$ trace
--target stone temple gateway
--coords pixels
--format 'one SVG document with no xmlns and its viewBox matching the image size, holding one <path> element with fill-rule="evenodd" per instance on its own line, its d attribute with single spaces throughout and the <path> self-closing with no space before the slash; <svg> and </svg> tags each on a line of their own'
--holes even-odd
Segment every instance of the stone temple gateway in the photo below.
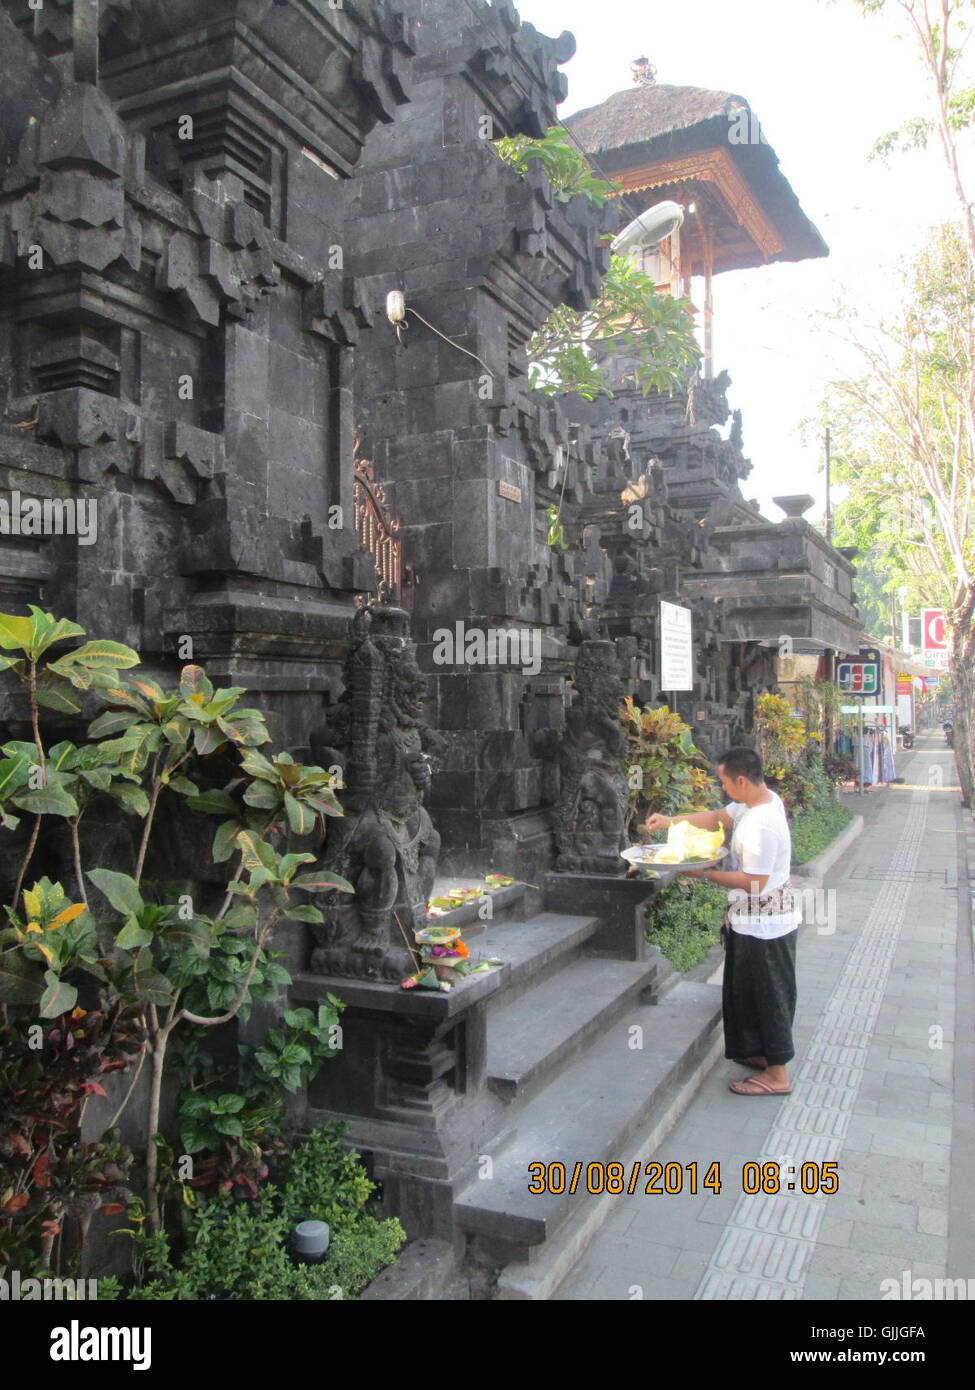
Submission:
<svg viewBox="0 0 975 1390">
<path fill-rule="evenodd" d="M 0 126 L 0 493 L 97 508 L 97 542 L 30 533 L 0 535 L 0 605 L 16 613 L 32 602 L 140 650 L 149 674 L 172 679 L 186 638 L 215 683 L 245 686 L 267 712 L 275 743 L 300 758 L 340 760 L 356 825 L 325 847 L 357 877 L 357 906 L 312 940 L 286 939 L 300 1000 L 335 991 L 347 1002 L 343 1064 L 325 1070 L 303 1101 L 305 1117 L 342 1116 L 411 1234 L 433 1236 L 495 1268 L 530 1258 L 568 1229 L 565 1205 L 524 1195 L 525 1156 L 541 1143 L 550 1158 L 595 1133 L 607 1155 L 637 1130 L 655 1093 L 679 1083 L 678 1051 L 620 1071 L 618 1036 L 624 1018 L 659 996 L 661 982 L 642 935 L 643 888 L 612 876 L 620 839 L 618 704 L 660 699 L 660 599 L 693 610 L 696 685 L 674 702 L 709 753 L 749 731 L 754 696 L 773 685 L 780 633 L 827 652 L 857 645 L 851 565 L 796 513 L 774 526 L 743 498 L 742 420 L 730 418 L 726 375 L 695 380 L 685 396 L 645 398 L 622 383 L 612 402 L 554 399 L 529 389 L 525 342 L 558 304 L 585 309 L 597 294 L 621 211 L 559 200 L 541 173 L 523 178 L 496 156 L 499 135 L 542 135 L 556 121 L 575 40 L 542 36 L 503 0 L 150 0 L 2 0 Z M 506 967 L 446 995 L 401 992 L 395 979 L 410 963 L 392 922 L 421 914 L 434 874 L 497 871 L 524 882 L 500 895 L 491 938 Z M 668 131 L 666 111 L 645 112 L 647 140 L 625 120 L 607 167 L 629 177 L 630 197 L 693 176 L 722 193 L 707 161 L 718 129 L 711 113 Z M 764 229 L 798 257 L 825 251 L 780 173 L 764 205 L 760 173 L 724 152 L 715 167 L 746 185 L 752 211 L 743 226 Z M 672 1039 L 696 1037 L 715 1007 L 702 988 L 682 983 L 666 995 Z M 380 589 L 374 523 L 388 539 L 380 605 L 369 620 L 355 605 Z M 647 503 L 642 531 L 628 529 L 621 495 L 638 484 Z M 466 661 L 464 636 L 495 633 L 494 660 Z M 560 506 L 567 549 L 547 545 L 549 507 Z M 716 274 L 746 253 L 726 234 Z M 408 307 L 399 328 L 386 315 L 391 291 Z M 10 686 L 2 686 L 0 716 L 13 719 Z M 204 892 L 210 871 L 197 854 L 194 871 Z M 495 1179 L 478 1179 L 487 1154 Z"/>
</svg>

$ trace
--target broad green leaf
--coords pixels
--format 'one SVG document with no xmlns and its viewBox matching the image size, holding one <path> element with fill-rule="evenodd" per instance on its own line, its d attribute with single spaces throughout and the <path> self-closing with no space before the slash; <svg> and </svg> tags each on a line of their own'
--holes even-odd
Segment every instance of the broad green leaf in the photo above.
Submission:
<svg viewBox="0 0 975 1390">
<path fill-rule="evenodd" d="M 215 721 L 218 728 L 226 735 L 227 739 L 238 745 L 242 746 L 244 742 L 244 736 L 241 730 L 236 727 L 234 721 L 225 719 L 221 716 L 218 716 Z"/>
<path fill-rule="evenodd" d="M 311 873 L 300 875 L 291 882 L 290 887 L 312 892 L 319 892 L 334 888 L 344 892 L 355 893 L 355 888 L 348 880 L 334 873 L 323 871 L 316 871 Z"/>
<path fill-rule="evenodd" d="M 182 669 L 180 684 L 180 693 L 183 699 L 201 708 L 213 698 L 214 690 L 203 669 L 195 665 L 190 665 Z"/>
<path fill-rule="evenodd" d="M 35 1004 L 43 993 L 44 987 L 41 973 L 37 966 L 24 959 L 19 949 L 0 953 L 0 1002 L 15 1004 Z"/>
<path fill-rule="evenodd" d="M 237 847 L 237 838 L 242 828 L 238 821 L 234 820 L 225 822 L 219 827 L 213 840 L 212 854 L 215 863 L 222 863 L 229 859 Z"/>
<path fill-rule="evenodd" d="M 230 931 L 237 931 L 252 928 L 257 924 L 258 916 L 256 907 L 250 904 L 239 904 L 230 909 L 222 920 L 220 925 Z"/>
<path fill-rule="evenodd" d="M 252 777 L 270 782 L 272 785 L 276 785 L 279 780 L 277 771 L 273 764 L 265 757 L 254 749 L 247 749 L 241 756 L 241 766 L 244 772 Z"/>
<path fill-rule="evenodd" d="M 78 803 L 55 779 L 57 774 L 48 771 L 48 785 L 35 791 L 22 792 L 13 798 L 14 804 L 20 808 L 36 815 L 52 815 L 70 818 L 78 814 Z"/>
<path fill-rule="evenodd" d="M 30 775 L 30 769 L 35 765 L 36 749 L 31 745 L 33 757 L 20 753 L 15 756 L 4 758 L 0 763 L 0 800 L 4 800 L 22 787 L 27 785 Z"/>
<path fill-rule="evenodd" d="M 244 1107 L 246 1102 L 244 1097 L 235 1093 L 226 1093 L 219 1097 L 217 1103 L 222 1114 L 238 1114 Z"/>
<path fill-rule="evenodd" d="M 282 878 L 286 880 L 301 863 L 315 863 L 315 856 L 307 852 L 300 853 L 288 853 L 281 858 L 279 867 Z"/>
<path fill-rule="evenodd" d="M 158 933 L 159 937 L 169 947 L 192 951 L 198 955 L 205 956 L 214 944 L 216 938 L 212 923 L 205 919 L 194 919 L 188 922 L 179 921 L 166 927 Z"/>
<path fill-rule="evenodd" d="M 100 694 L 107 704 L 114 705 L 121 705 L 127 708 L 135 710 L 146 718 L 153 718 L 154 712 L 151 705 L 132 690 L 127 684 L 115 683 L 111 681 L 107 681 L 99 685 Z"/>
<path fill-rule="evenodd" d="M 73 664 L 112 669 L 128 669 L 138 665 L 140 661 L 139 654 L 132 649 L 119 643 L 99 640 L 86 643 L 79 648 L 67 654 L 51 665 Z"/>
<path fill-rule="evenodd" d="M 120 710 L 109 710 L 101 715 L 89 726 L 88 737 L 97 739 L 120 734 L 141 720 L 140 714 L 132 711 Z"/>
<path fill-rule="evenodd" d="M 127 916 L 141 917 L 145 909 L 145 903 L 133 879 L 127 875 L 104 869 L 96 869 L 88 872 L 89 878 L 108 900 L 113 908 Z"/>
<path fill-rule="evenodd" d="M 43 911 L 43 892 L 39 885 L 35 885 L 33 889 L 23 891 L 23 899 L 26 913 L 29 920 L 39 920 Z"/>
<path fill-rule="evenodd" d="M 194 729 L 193 735 L 195 751 L 200 756 L 206 756 L 214 752 L 225 744 L 227 740 L 215 726 L 208 727 L 198 727 Z"/>
<path fill-rule="evenodd" d="M 304 796 L 303 801 L 316 812 L 324 816 L 343 817 L 345 812 L 335 795 L 327 790 L 323 790 Z"/>
<path fill-rule="evenodd" d="M 243 1128 L 240 1119 L 235 1116 L 218 1114 L 211 1117 L 211 1123 L 218 1132 L 228 1137 L 243 1138 Z"/>
<path fill-rule="evenodd" d="M 47 986 L 41 998 L 39 1011 L 42 1018 L 55 1018 L 73 1009 L 77 1003 L 78 993 L 77 988 L 60 979 L 53 971 L 47 970 L 44 977 Z"/>
<path fill-rule="evenodd" d="M 152 1003 L 167 1005 L 173 998 L 176 991 L 171 981 L 154 967 L 152 951 L 143 948 L 135 958 L 130 976 L 133 988 L 140 997 Z"/>
<path fill-rule="evenodd" d="M 205 711 L 214 718 L 224 715 L 230 711 L 241 695 L 246 693 L 246 687 L 232 687 L 217 690 L 213 699 L 206 704 Z"/>
<path fill-rule="evenodd" d="M 42 682 L 37 686 L 36 697 L 39 705 L 63 713 L 74 715 L 81 712 L 81 702 L 76 696 L 69 682 L 48 683 L 46 672 L 42 677 Z"/>
<path fill-rule="evenodd" d="M 149 797 L 140 787 L 124 782 L 113 784 L 108 790 L 108 794 L 122 806 L 125 811 L 136 815 L 143 819 L 148 815 L 150 807 Z"/>
<path fill-rule="evenodd" d="M 253 782 L 244 792 L 243 799 L 246 804 L 257 809 L 273 810 L 280 805 L 280 790 L 265 780 L 261 779 Z"/>
<path fill-rule="evenodd" d="M 150 755 L 158 751 L 162 738 L 159 728 L 138 726 L 137 730 L 130 731 L 128 738 L 129 745 L 122 763 L 132 774 L 145 770 Z"/>
<path fill-rule="evenodd" d="M 239 805 L 227 792 L 219 789 L 206 789 L 191 798 L 188 804 L 190 810 L 206 814 L 232 816 L 239 814 Z"/>
<path fill-rule="evenodd" d="M 302 805 L 290 792 L 286 792 L 284 798 L 285 807 L 290 825 L 295 834 L 302 836 L 309 834 L 316 826 L 316 817 L 314 811 Z"/>
<path fill-rule="evenodd" d="M 122 950 L 138 950 L 151 944 L 153 940 L 153 934 L 142 927 L 135 916 L 130 916 L 115 939 L 115 945 Z"/>
<path fill-rule="evenodd" d="M 248 890 L 251 896 L 266 884 L 276 880 L 276 876 L 273 870 L 261 865 L 260 867 L 252 871 L 248 886 Z"/>
<path fill-rule="evenodd" d="M 192 1155 L 210 1147 L 210 1136 L 207 1130 L 193 1120 L 180 1123 L 180 1141 L 184 1151 L 188 1154 Z"/>
<path fill-rule="evenodd" d="M 185 777 L 171 778 L 168 784 L 169 788 L 180 795 L 191 799 L 195 799 L 199 792 L 199 788 L 189 779 Z"/>
<path fill-rule="evenodd" d="M 34 636 L 34 626 L 30 619 L 6 614 L 0 614 L 0 647 L 9 650 L 21 650 L 28 653 Z"/>
<path fill-rule="evenodd" d="M 181 749 L 188 741 L 191 727 L 189 721 L 182 715 L 176 714 L 169 717 L 162 726 L 162 732 L 167 741 Z"/>
<path fill-rule="evenodd" d="M 156 682 L 146 677 L 130 678 L 129 686 L 147 701 L 149 705 L 154 707 L 156 703 L 165 700 L 165 693 Z"/>
<path fill-rule="evenodd" d="M 241 851 L 244 867 L 249 870 L 256 870 L 263 867 L 263 861 L 259 851 L 259 838 L 254 831 L 241 831 L 237 836 L 237 846 Z"/>
<path fill-rule="evenodd" d="M 285 915 L 287 920 L 319 924 L 324 920 L 322 912 L 309 904 L 297 906 L 287 909 Z"/>
<path fill-rule="evenodd" d="M 32 644 L 32 652 L 36 661 L 51 646 L 58 642 L 85 635 L 85 630 L 77 624 L 67 619 L 54 620 L 53 615 L 45 613 L 31 604 L 30 606 L 34 628 L 34 636 Z"/>
</svg>

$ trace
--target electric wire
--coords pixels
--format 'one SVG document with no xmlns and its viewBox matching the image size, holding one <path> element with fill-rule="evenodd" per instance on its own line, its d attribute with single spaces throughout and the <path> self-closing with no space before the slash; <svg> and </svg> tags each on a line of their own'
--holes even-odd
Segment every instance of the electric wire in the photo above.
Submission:
<svg viewBox="0 0 975 1390">
<path fill-rule="evenodd" d="M 486 372 L 493 378 L 494 374 L 489 366 L 476 354 L 464 348 L 439 330 L 413 308 L 407 305 L 405 313 L 414 315 L 417 319 L 451 346 L 471 357 L 484 367 Z M 396 325 L 398 332 L 400 328 L 408 328 L 407 324 L 402 323 Z"/>
</svg>

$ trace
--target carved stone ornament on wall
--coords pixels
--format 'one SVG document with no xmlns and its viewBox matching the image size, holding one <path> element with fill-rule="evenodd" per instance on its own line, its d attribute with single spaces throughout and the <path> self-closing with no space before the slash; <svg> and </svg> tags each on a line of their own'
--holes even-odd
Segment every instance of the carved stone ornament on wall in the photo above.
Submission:
<svg viewBox="0 0 975 1390">
<path fill-rule="evenodd" d="M 344 819 L 332 822 L 322 866 L 346 877 L 356 886 L 355 899 L 325 909 L 325 925 L 312 928 L 317 943 L 310 964 L 315 972 L 397 982 L 415 969 L 407 944 L 412 945 L 412 930 L 423 925 L 439 858 L 440 838 L 423 803 L 431 778 L 431 755 L 440 741 L 423 720 L 425 681 L 417 665 L 406 612 L 401 609 L 378 606 L 360 610 L 354 620 L 352 641 L 346 669 L 346 691 L 328 728 L 312 740 L 313 751 L 324 766 L 340 764 L 347 787 Z"/>
<path fill-rule="evenodd" d="M 577 697 L 567 714 L 565 735 L 561 751 L 562 795 L 556 814 L 557 871 L 620 874 L 623 868 L 619 853 L 626 845 L 625 820 L 629 793 L 622 762 L 626 745 L 619 717 L 625 694 L 618 672 L 617 651 L 612 641 L 590 641 L 581 644 L 573 683 Z"/>
</svg>

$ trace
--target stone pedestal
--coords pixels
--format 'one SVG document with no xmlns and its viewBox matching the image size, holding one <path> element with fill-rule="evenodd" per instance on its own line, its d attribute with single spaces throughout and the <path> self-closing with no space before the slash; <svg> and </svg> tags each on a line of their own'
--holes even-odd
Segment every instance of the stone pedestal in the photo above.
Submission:
<svg viewBox="0 0 975 1390">
<path fill-rule="evenodd" d="M 452 1208 L 455 1192 L 476 1173 L 477 1157 L 495 1134 L 503 1105 L 485 1086 L 487 1002 L 502 988 L 502 969 L 471 979 L 447 994 L 418 989 L 407 992 L 392 984 L 308 974 L 296 975 L 291 994 L 293 1001 L 313 1005 L 331 991 L 347 1005 L 342 1017 L 342 1057 L 333 1065 L 326 1064 L 308 1088 L 308 1124 L 345 1119 L 350 1142 L 369 1159 L 373 1176 L 384 1189 L 383 1205 L 387 1213 L 398 1216 L 409 1234 L 450 1238 L 453 1232 Z"/>
</svg>

